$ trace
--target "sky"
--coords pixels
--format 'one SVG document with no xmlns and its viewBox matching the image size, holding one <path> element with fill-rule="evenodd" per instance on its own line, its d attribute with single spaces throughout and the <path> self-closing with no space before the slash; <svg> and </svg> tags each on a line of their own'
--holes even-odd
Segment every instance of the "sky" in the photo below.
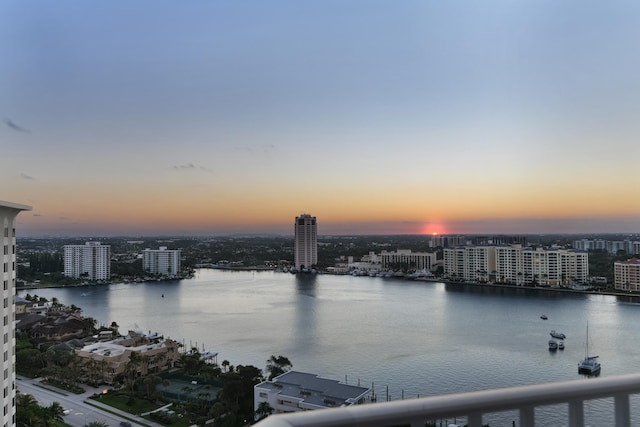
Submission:
<svg viewBox="0 0 640 427">
<path fill-rule="evenodd" d="M 294 217 L 306 213 L 317 217 L 319 234 L 640 233 L 640 185 L 637 178 L 640 155 L 640 3 L 636 0 L 603 1 L 583 0 L 410 0 L 154 1 L 2 0 L 0 12 L 0 199 L 33 207 L 18 216 L 17 236 L 222 235 L 245 233 L 293 234 Z"/>
</svg>

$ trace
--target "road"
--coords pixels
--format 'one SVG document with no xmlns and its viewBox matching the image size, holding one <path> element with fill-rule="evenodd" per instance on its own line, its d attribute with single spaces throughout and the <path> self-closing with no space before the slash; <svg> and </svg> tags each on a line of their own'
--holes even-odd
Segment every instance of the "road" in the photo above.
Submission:
<svg viewBox="0 0 640 427">
<path fill-rule="evenodd" d="M 82 427 L 93 421 L 101 422 L 111 427 L 119 427 L 122 421 L 129 421 L 132 426 L 144 426 L 161 427 L 160 425 L 108 406 L 108 412 L 99 408 L 99 406 L 104 406 L 100 402 L 92 401 L 90 405 L 84 402 L 88 397 L 100 391 L 99 389 L 88 388 L 86 392 L 82 394 L 75 394 L 58 390 L 52 387 L 41 385 L 39 379 L 30 379 L 18 377 L 16 381 L 18 392 L 32 395 L 38 402 L 40 406 L 50 406 L 55 400 L 68 411 L 64 416 L 64 422 L 73 427 Z"/>
</svg>

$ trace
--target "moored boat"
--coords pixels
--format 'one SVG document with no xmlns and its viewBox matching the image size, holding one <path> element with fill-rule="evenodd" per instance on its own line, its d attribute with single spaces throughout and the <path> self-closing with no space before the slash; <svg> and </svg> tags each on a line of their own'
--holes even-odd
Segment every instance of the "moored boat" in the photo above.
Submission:
<svg viewBox="0 0 640 427">
<path fill-rule="evenodd" d="M 600 356 L 589 356 L 589 346 L 588 323 L 587 326 L 587 334 L 585 348 L 585 357 L 578 365 L 578 373 L 592 376 L 599 375 L 601 369 L 601 365 L 598 359 Z"/>
<path fill-rule="evenodd" d="M 558 343 L 556 340 L 550 339 L 548 343 L 548 347 L 550 351 L 554 351 L 558 349 Z"/>
<path fill-rule="evenodd" d="M 558 332 L 554 330 L 551 330 L 550 335 L 554 338 L 561 339 L 565 339 L 566 337 L 566 335 L 564 333 Z"/>
</svg>

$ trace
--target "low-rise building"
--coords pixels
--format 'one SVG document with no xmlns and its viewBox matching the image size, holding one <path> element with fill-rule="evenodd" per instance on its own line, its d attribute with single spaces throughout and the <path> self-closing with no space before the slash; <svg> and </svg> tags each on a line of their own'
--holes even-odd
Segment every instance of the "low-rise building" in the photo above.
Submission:
<svg viewBox="0 0 640 427">
<path fill-rule="evenodd" d="M 336 380 L 322 378 L 314 374 L 293 371 L 289 371 L 269 381 L 265 381 L 254 386 L 254 411 L 258 411 L 260 404 L 265 402 L 273 409 L 273 413 L 285 413 L 348 406 L 365 403 L 370 392 L 370 388 L 343 384 Z"/>
<path fill-rule="evenodd" d="M 95 342 L 76 350 L 76 354 L 82 362 L 84 369 L 85 380 L 98 383 L 113 384 L 117 376 L 125 373 L 133 354 L 137 355 L 137 361 L 133 367 L 138 375 L 147 375 L 148 373 L 164 371 L 174 366 L 175 362 L 180 359 L 178 343 L 170 339 L 163 339 L 157 336 L 151 339 L 144 335 L 130 330 L 127 336 L 112 340 Z M 89 377 L 99 375 L 98 379 Z"/>
<path fill-rule="evenodd" d="M 378 258 L 380 258 L 383 270 L 396 270 L 394 269 L 409 271 L 431 271 L 437 260 L 436 252 L 413 252 L 409 249 L 400 249 L 392 252 L 390 252 L 383 250 Z"/>
</svg>

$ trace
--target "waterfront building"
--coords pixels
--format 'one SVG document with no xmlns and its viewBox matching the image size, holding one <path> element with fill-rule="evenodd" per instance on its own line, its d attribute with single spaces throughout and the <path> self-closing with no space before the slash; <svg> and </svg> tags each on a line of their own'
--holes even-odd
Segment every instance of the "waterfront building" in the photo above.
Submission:
<svg viewBox="0 0 640 427">
<path fill-rule="evenodd" d="M 86 278 L 89 280 L 108 280 L 110 277 L 110 245 L 101 245 L 101 242 L 92 241 L 84 243 L 86 245 L 64 245 L 64 275 L 68 277 L 77 278 Z"/>
<path fill-rule="evenodd" d="M 2 255 L 3 267 L 2 272 L 3 294 L 3 346 L 2 379 L 3 395 L 2 404 L 3 408 L 2 427 L 16 426 L 16 409 L 15 405 L 16 393 L 16 377 L 15 366 L 16 362 L 15 349 L 15 310 L 16 260 L 16 234 L 15 230 L 16 216 L 22 211 L 32 209 L 28 206 L 4 201 L 0 201 L 0 223 L 3 227 L 1 236 L 3 250 Z"/>
<path fill-rule="evenodd" d="M 273 414 L 296 412 L 321 409 L 343 407 L 365 403 L 370 390 L 369 388 L 344 384 L 336 380 L 322 378 L 317 375 L 295 371 L 289 371 L 269 381 L 265 381 L 254 386 L 254 413 L 259 410 L 260 404 L 266 402 L 273 410 Z"/>
<path fill-rule="evenodd" d="M 294 233 L 294 265 L 297 270 L 301 270 L 305 268 L 311 268 L 317 264 L 317 225 L 316 218 L 308 214 L 303 214 L 295 218 Z"/>
<path fill-rule="evenodd" d="M 161 246 L 158 250 L 146 249 L 143 252 L 143 269 L 144 271 L 152 274 L 173 275 L 180 273 L 181 269 L 181 250 L 168 250 L 167 247 Z"/>
<path fill-rule="evenodd" d="M 130 366 L 129 361 L 134 353 L 138 355 L 138 360 L 145 361 L 135 365 L 136 373 L 143 376 L 152 373 L 161 372 L 173 367 L 180 357 L 179 346 L 176 341 L 154 334 L 149 336 L 129 330 L 127 336 L 97 341 L 75 350 L 75 352 L 82 364 L 85 380 L 113 385 L 116 381 L 116 377 L 125 373 L 126 369 Z M 99 375 L 95 370 L 94 366 L 100 366 Z M 108 334 L 107 338 L 111 338 L 112 332 L 107 330 Z M 101 378 L 96 378 L 97 374 Z"/>
<path fill-rule="evenodd" d="M 625 261 L 616 261 L 614 264 L 614 287 L 619 290 L 636 292 L 640 291 L 640 259 L 636 258 L 632 258 Z"/>
<path fill-rule="evenodd" d="M 510 246 L 496 246 L 496 282 L 501 283 L 510 283 L 523 286 L 524 282 L 521 252 L 522 248 L 520 245 L 514 245 Z"/>
<path fill-rule="evenodd" d="M 444 249 L 443 262 L 444 272 L 449 278 L 480 282 L 487 281 L 525 285 L 556 286 L 578 283 L 587 283 L 589 275 L 588 258 L 588 253 L 584 251 L 553 248 L 522 248 L 519 244 L 509 246 L 469 246 L 462 248 Z"/>
<path fill-rule="evenodd" d="M 444 249 L 443 264 L 445 274 L 450 277 L 456 280 L 464 280 L 485 282 L 489 280 L 489 275 L 495 273 L 496 255 L 495 247 L 491 246 L 465 246 L 467 247 L 451 248 Z"/>
<path fill-rule="evenodd" d="M 431 271 L 437 260 L 436 253 L 418 252 L 413 252 L 409 249 L 398 249 L 400 250 L 390 252 L 383 250 L 380 255 L 381 262 L 383 270 L 400 270 Z"/>
</svg>

